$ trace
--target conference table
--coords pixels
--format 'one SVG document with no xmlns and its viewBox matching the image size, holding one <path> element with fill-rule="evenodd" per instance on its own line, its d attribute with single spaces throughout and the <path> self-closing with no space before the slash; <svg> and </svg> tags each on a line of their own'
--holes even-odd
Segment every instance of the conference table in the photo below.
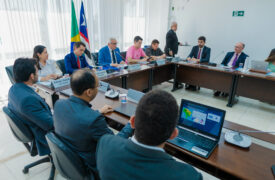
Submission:
<svg viewBox="0 0 275 180">
<path fill-rule="evenodd" d="M 235 96 L 242 96 L 271 103 L 275 103 L 275 97 L 272 93 L 275 88 L 275 78 L 267 76 L 264 74 L 248 72 L 242 72 L 231 69 L 218 66 L 210 66 L 203 64 L 195 64 L 184 61 L 178 62 L 167 62 L 162 65 L 156 65 L 152 64 L 142 65 L 140 69 L 131 71 L 122 68 L 119 72 L 109 74 L 105 77 L 98 78 L 102 81 L 110 83 L 114 89 L 118 90 L 122 93 L 127 93 L 127 89 L 131 88 L 140 91 L 146 91 L 151 90 L 153 86 L 169 80 L 174 79 L 174 83 L 173 90 L 177 89 L 176 83 L 185 83 L 229 93 L 228 106 L 232 107 L 235 102 Z M 253 143 L 249 149 L 242 149 L 229 144 L 224 141 L 224 132 L 232 130 L 254 130 L 254 129 L 227 121 L 225 121 L 220 141 L 218 146 L 207 160 L 180 148 L 167 142 L 164 149 L 170 154 L 179 159 L 222 179 L 273 179 L 271 171 L 271 165 L 275 164 L 275 135 L 260 133 L 245 133 L 252 136 L 256 143 Z M 55 101 L 61 98 L 68 98 L 67 96 L 50 88 L 50 87 L 39 84 L 37 86 L 38 94 L 45 98 L 46 102 L 53 108 Z M 112 112 L 105 115 L 108 124 L 119 131 L 128 121 L 130 118 L 115 112 Z M 107 103 L 114 108 L 120 104 L 120 100 L 113 100 L 105 98 L 104 93 L 100 92 L 92 103 L 94 109 L 98 109 Z"/>
<path fill-rule="evenodd" d="M 272 179 L 274 178 L 271 171 L 271 167 L 275 162 L 275 135 L 260 133 L 245 133 L 251 136 L 257 141 L 263 142 L 261 143 L 253 143 L 249 149 L 243 149 L 229 144 L 224 141 L 224 134 L 226 131 L 245 130 L 253 130 L 255 129 L 233 123 L 225 120 L 221 137 L 218 145 L 208 159 L 204 159 L 192 153 L 182 149 L 168 142 L 166 143 L 165 148 L 166 152 L 175 157 L 221 179 Z M 105 114 L 106 120 L 111 127 L 119 130 L 129 121 L 129 117 L 128 117 L 116 112 L 110 112 L 112 113 Z M 93 109 L 98 109 L 107 104 L 114 108 L 120 106 L 120 99 L 113 100 L 105 97 L 104 92 L 99 91 L 99 92 L 95 99 L 91 102 Z M 56 92 L 49 87 L 38 85 L 38 89 L 42 91 L 47 91 L 51 94 L 56 94 L 59 99 L 65 99 L 69 97 L 61 92 Z M 110 87 L 123 93 L 127 94 L 127 89 L 114 86 Z M 42 94 L 39 90 L 38 94 Z M 128 101 L 127 103 L 132 103 Z"/>
</svg>

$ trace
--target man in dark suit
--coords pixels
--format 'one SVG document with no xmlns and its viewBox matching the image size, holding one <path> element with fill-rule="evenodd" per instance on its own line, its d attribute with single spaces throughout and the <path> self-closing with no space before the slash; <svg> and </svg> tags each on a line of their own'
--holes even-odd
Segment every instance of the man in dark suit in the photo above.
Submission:
<svg viewBox="0 0 275 180">
<path fill-rule="evenodd" d="M 46 103 L 34 90 L 31 86 L 38 81 L 38 71 L 37 64 L 35 59 L 24 58 L 20 58 L 15 61 L 13 68 L 14 76 L 16 83 L 10 88 L 8 96 L 8 105 L 9 109 L 17 115 L 31 130 L 34 136 L 35 142 L 39 155 L 46 155 L 50 154 L 50 150 L 47 143 L 45 138 L 45 134 L 49 131 L 53 129 L 53 121 L 51 111 L 49 107 Z"/>
<path fill-rule="evenodd" d="M 241 42 L 240 42 L 235 45 L 235 47 L 234 52 L 228 52 L 224 58 L 221 64 L 225 66 L 228 66 L 233 68 L 237 68 L 241 66 L 244 67 L 245 61 L 248 56 L 248 55 L 243 52 L 244 47 L 245 49 L 245 44 Z M 214 94 L 214 96 L 219 96 L 221 93 L 220 91 L 216 91 Z M 222 95 L 224 97 L 228 97 L 228 93 L 222 93 Z"/>
<path fill-rule="evenodd" d="M 208 63 L 210 59 L 211 48 L 205 46 L 206 38 L 204 36 L 200 36 L 198 39 L 198 45 L 193 47 L 188 57 L 187 56 L 187 60 L 192 61 L 196 63 Z M 188 90 L 192 90 L 194 91 L 198 89 L 200 89 L 193 85 L 190 85 L 186 84 L 186 89 Z"/>
<path fill-rule="evenodd" d="M 209 62 L 210 58 L 211 48 L 210 48 L 206 46 L 205 47 L 206 38 L 204 36 L 200 36 L 198 39 L 198 45 L 193 47 L 188 57 L 187 56 L 187 60 L 194 61 L 198 63 L 202 63 Z"/>
<path fill-rule="evenodd" d="M 73 52 L 70 53 L 66 55 L 64 59 L 65 63 L 65 65 L 66 73 L 71 74 L 76 70 L 83 68 L 88 68 L 92 69 L 92 65 L 91 67 L 87 62 L 84 54 L 86 46 L 83 42 L 75 42 L 74 45 Z"/>
<path fill-rule="evenodd" d="M 91 105 L 90 103 L 96 96 L 98 91 L 99 81 L 95 74 L 91 70 L 87 69 L 82 69 L 73 73 L 71 77 L 71 87 L 73 92 L 73 96 L 68 99 L 58 100 L 55 105 L 54 110 L 54 126 L 56 134 L 60 136 L 65 143 L 84 160 L 88 168 L 92 169 L 96 169 L 95 155 L 97 142 L 100 137 L 105 134 L 114 134 L 108 127 L 105 119 L 103 115 L 101 115 L 112 111 L 112 109 L 110 106 L 106 105 L 99 110 L 99 111 L 91 109 Z M 118 135 L 127 138 L 132 135 L 132 130 L 129 123 L 122 130 Z"/>
<path fill-rule="evenodd" d="M 140 101 L 136 110 L 135 116 L 131 117 L 130 121 L 132 128 L 135 128 L 134 136 L 130 139 L 124 139 L 117 136 L 107 135 L 103 136 L 98 143 L 96 156 L 98 172 L 101 180 L 120 179 L 129 179 L 133 180 L 148 179 L 172 180 L 187 179 L 197 180 L 202 178 L 201 174 L 196 171 L 192 166 L 184 163 L 178 162 L 165 152 L 163 148 L 166 140 L 175 138 L 178 134 L 178 130 L 176 126 L 178 118 L 178 106 L 174 97 L 167 92 L 159 90 L 154 90 L 144 95 Z"/>
<path fill-rule="evenodd" d="M 176 22 L 172 22 L 171 27 L 171 29 L 167 32 L 166 37 L 166 45 L 164 50 L 167 56 L 172 56 L 174 57 L 178 52 L 178 46 L 183 44 L 179 42 L 178 39 L 176 32 L 177 30 L 177 24 Z"/>
</svg>

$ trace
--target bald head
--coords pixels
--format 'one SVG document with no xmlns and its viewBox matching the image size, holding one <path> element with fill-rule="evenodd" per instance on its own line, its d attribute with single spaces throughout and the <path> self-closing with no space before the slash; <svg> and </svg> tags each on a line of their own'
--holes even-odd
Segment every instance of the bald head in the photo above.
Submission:
<svg viewBox="0 0 275 180">
<path fill-rule="evenodd" d="M 92 70 L 88 69 L 81 69 L 76 71 L 71 75 L 70 85 L 71 83 L 71 88 L 74 94 L 80 96 L 84 94 L 86 90 L 90 89 L 91 90 L 96 90 L 97 93 L 98 81 L 98 79 L 95 74 L 94 74 Z"/>
<path fill-rule="evenodd" d="M 237 42 L 239 43 L 236 43 L 235 48 L 235 53 L 240 54 L 243 50 L 245 46 L 245 44 L 241 42 Z"/>
<path fill-rule="evenodd" d="M 173 21 L 171 24 L 171 29 L 174 31 L 178 30 L 177 29 L 177 22 Z"/>
</svg>

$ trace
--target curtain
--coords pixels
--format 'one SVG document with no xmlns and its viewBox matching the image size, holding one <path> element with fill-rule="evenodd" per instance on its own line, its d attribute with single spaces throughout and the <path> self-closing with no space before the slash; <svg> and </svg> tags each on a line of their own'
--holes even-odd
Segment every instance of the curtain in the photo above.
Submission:
<svg viewBox="0 0 275 180">
<path fill-rule="evenodd" d="M 0 30 L 0 82 L 2 86 L 0 90 L 0 96 L 6 96 L 9 88 L 11 85 L 5 71 L 5 66 L 12 65 L 17 57 L 32 57 L 33 47 L 39 44 L 46 46 L 49 54 L 49 59 L 57 60 L 62 59 L 70 50 L 71 14 L 71 0 L 0 0 L 0 21 L 1 25 Z M 149 45 L 153 38 L 158 38 L 164 47 L 163 41 L 167 30 L 169 0 L 83 0 L 87 21 L 90 44 L 92 52 L 97 52 L 102 47 L 106 45 L 110 37 L 115 37 L 118 41 L 118 47 L 122 50 L 127 50 L 133 43 L 134 36 L 139 35 L 144 39 L 143 45 Z M 73 0 L 75 5 L 77 19 L 79 22 L 79 17 L 81 0 Z"/>
</svg>

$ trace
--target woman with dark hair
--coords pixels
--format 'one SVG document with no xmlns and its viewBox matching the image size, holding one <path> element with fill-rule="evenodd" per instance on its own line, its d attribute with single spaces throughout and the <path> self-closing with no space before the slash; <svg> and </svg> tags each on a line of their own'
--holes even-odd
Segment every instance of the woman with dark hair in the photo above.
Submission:
<svg viewBox="0 0 275 180">
<path fill-rule="evenodd" d="M 38 81 L 47 81 L 52 79 L 56 79 L 62 76 L 62 72 L 61 71 L 54 60 L 48 60 L 48 55 L 46 47 L 41 45 L 38 45 L 34 47 L 33 58 L 37 59 L 38 69 L 38 74 L 39 76 Z"/>
<path fill-rule="evenodd" d="M 272 72 L 275 72 L 275 48 L 273 49 L 272 49 L 269 56 L 265 61 L 269 63 L 268 65 L 268 69 Z"/>
</svg>

